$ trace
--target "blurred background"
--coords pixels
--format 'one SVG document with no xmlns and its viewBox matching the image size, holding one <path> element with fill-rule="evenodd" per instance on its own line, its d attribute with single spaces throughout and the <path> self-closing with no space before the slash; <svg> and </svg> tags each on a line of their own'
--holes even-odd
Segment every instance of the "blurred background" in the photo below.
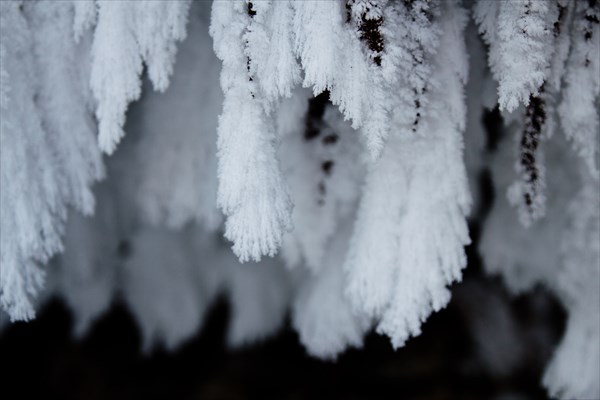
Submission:
<svg viewBox="0 0 600 400">
<path fill-rule="evenodd" d="M 398 351 L 393 350 L 387 337 L 369 333 L 362 349 L 349 349 L 334 362 L 325 362 L 308 356 L 288 322 L 276 336 L 246 348 L 230 350 L 225 341 L 230 310 L 226 300 L 221 297 L 211 308 L 200 333 L 173 352 L 157 349 L 145 355 L 141 350 L 141 338 L 135 320 L 126 308 L 118 302 L 91 327 L 89 334 L 82 339 L 71 338 L 73 318 L 61 299 L 54 298 L 47 302 L 33 322 L 7 325 L 0 334 L 0 351 L 3 387 L 19 388 L 19 398 L 106 399 L 233 399 L 260 398 L 296 399 L 316 398 L 370 399 L 377 398 L 442 399 L 520 399 L 547 398 L 540 383 L 543 370 L 563 332 L 565 315 L 558 302 L 543 288 L 515 298 L 508 295 L 498 279 L 486 277 L 480 270 L 478 257 L 470 251 L 471 260 L 463 282 L 453 286 L 453 298 L 446 309 L 431 316 L 423 326 L 423 333 Z"/>
<path fill-rule="evenodd" d="M 40 308 L 36 319 L 28 323 L 0 324 L 0 351 L 3 385 L 18 388 L 20 398 L 97 399 L 244 399 L 252 398 L 303 399 L 327 398 L 358 399 L 396 398 L 419 399 L 525 399 L 548 398 L 541 384 L 542 374 L 565 330 L 566 314 L 558 299 L 541 285 L 519 297 L 508 293 L 502 280 L 484 272 L 481 258 L 478 252 L 481 226 L 488 215 L 496 197 L 489 170 L 484 168 L 475 184 L 481 200 L 470 221 L 471 246 L 467 247 L 468 264 L 462 282 L 452 285 L 452 299 L 445 309 L 430 316 L 423 325 L 421 335 L 408 341 L 406 346 L 395 351 L 386 336 L 368 333 L 362 349 L 350 349 L 341 354 L 336 361 L 323 361 L 308 355 L 287 317 L 283 328 L 274 336 L 241 348 L 231 349 L 226 342 L 231 310 L 227 296 L 221 295 L 211 306 L 198 333 L 173 351 L 157 347 L 145 353 L 143 339 L 135 319 L 122 300 L 115 300 L 110 309 L 91 325 L 89 332 L 81 338 L 76 337 L 73 315 L 60 297 L 50 297 Z M 492 151 L 503 134 L 501 117 L 497 109 L 485 112 L 482 121 L 486 128 L 488 151 Z M 129 258 L 128 243 L 119 243 L 120 258 Z"/>
</svg>

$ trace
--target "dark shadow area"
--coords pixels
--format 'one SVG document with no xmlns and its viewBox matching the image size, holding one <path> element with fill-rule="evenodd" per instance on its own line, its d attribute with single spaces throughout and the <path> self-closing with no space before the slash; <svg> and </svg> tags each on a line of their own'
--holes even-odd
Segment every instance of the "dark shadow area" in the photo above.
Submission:
<svg viewBox="0 0 600 400">
<path fill-rule="evenodd" d="M 536 355 L 506 376 L 496 377 L 478 360 L 461 306 L 462 296 L 458 295 L 444 311 L 432 315 L 424 325 L 422 335 L 409 341 L 405 347 L 394 352 L 387 338 L 372 333 L 367 336 L 363 349 L 350 349 L 335 362 L 325 362 L 309 357 L 299 342 L 296 334 L 288 327 L 272 339 L 241 350 L 228 350 L 224 341 L 229 312 L 227 303 L 221 300 L 214 306 L 198 336 L 171 354 L 158 350 L 149 355 L 140 353 L 140 339 L 134 319 L 125 308 L 118 305 L 96 323 L 88 336 L 79 341 L 71 339 L 71 316 L 62 302 L 56 299 L 49 302 L 34 322 L 15 324 L 7 328 L 0 338 L 3 383 L 18 390 L 20 398 L 103 399 L 225 399 L 270 398 L 287 399 L 322 398 L 365 399 L 394 397 L 421 399 L 484 399 L 510 394 L 531 398 L 545 398 L 545 393 L 539 384 L 545 360 Z M 482 279 L 477 268 L 471 267 L 463 284 L 455 285 L 454 292 L 460 291 L 462 285 L 472 282 L 489 285 L 491 290 L 498 290 L 501 283 Z M 512 306 L 524 321 L 532 319 L 529 295 L 512 302 Z M 553 310 L 556 339 L 561 335 L 563 315 L 558 305 L 553 303 Z"/>
</svg>

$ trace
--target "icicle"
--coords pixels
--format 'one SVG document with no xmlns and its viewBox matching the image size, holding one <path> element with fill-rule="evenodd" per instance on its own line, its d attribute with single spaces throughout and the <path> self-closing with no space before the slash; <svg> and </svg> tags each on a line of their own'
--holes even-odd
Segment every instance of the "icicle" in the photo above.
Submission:
<svg viewBox="0 0 600 400">
<path fill-rule="evenodd" d="M 252 65 L 253 54 L 246 54 L 250 49 L 246 42 L 258 28 L 251 24 L 253 17 L 262 22 L 261 12 L 266 12 L 266 4 L 262 4 L 262 9 L 255 11 L 250 3 L 238 2 L 217 2 L 213 4 L 210 32 L 214 40 L 214 50 L 223 63 L 221 83 L 225 98 L 218 128 L 218 173 L 219 177 L 218 204 L 227 217 L 225 235 L 233 244 L 233 250 L 242 262 L 251 260 L 258 261 L 264 255 L 274 256 L 281 244 L 284 232 L 291 227 L 290 216 L 292 205 L 289 199 L 288 190 L 283 181 L 275 152 L 277 142 L 273 117 L 268 114 L 271 104 L 262 92 Z"/>
<path fill-rule="evenodd" d="M 37 27 L 33 32 L 34 45 L 33 49 L 36 60 L 36 72 L 40 82 L 37 100 L 42 117 L 42 126 L 52 138 L 50 145 L 55 148 L 54 152 L 60 167 L 60 184 L 62 192 L 71 199 L 70 203 L 86 215 L 92 214 L 94 209 L 94 199 L 90 185 L 104 177 L 104 168 L 101 157 L 95 138 L 96 132 L 90 106 L 92 96 L 87 84 L 90 75 L 89 36 L 81 37 L 78 45 L 74 41 L 71 21 L 74 17 L 73 5 L 68 2 L 43 2 L 38 4 L 29 3 L 25 10 L 31 25 Z"/>
<path fill-rule="evenodd" d="M 146 0 L 136 0 L 131 3 L 133 11 L 133 21 L 129 21 L 134 27 L 136 41 L 139 47 L 139 51 L 148 69 L 148 75 L 154 86 L 154 89 L 163 93 L 169 85 L 169 80 L 172 75 L 176 52 L 176 43 L 185 39 L 186 35 L 186 26 L 191 0 L 166 1 Z"/>
<path fill-rule="evenodd" d="M 300 61 L 304 74 L 303 86 L 312 88 L 315 96 L 326 90 L 331 90 L 339 70 L 339 63 L 343 62 L 342 56 L 342 19 L 343 11 L 340 1 L 293 1 L 294 12 L 293 29 L 295 33 L 294 38 L 295 51 Z"/>
<path fill-rule="evenodd" d="M 374 159 L 379 158 L 384 147 L 385 142 L 389 133 L 391 117 L 386 87 L 392 74 L 387 71 L 382 71 L 382 61 L 385 56 L 385 42 L 384 31 L 388 27 L 383 13 L 388 0 L 375 1 L 371 0 L 349 0 L 346 5 L 348 12 L 346 21 L 354 25 L 353 32 L 366 48 L 367 57 L 370 61 L 367 66 L 368 70 L 367 78 L 370 96 L 364 92 L 365 99 L 363 100 L 368 111 L 364 113 L 363 131 L 369 152 Z M 384 68 L 389 69 L 386 59 Z M 346 79 L 354 79 L 349 75 Z M 364 57 L 362 53 L 357 57 Z"/>
<path fill-rule="evenodd" d="M 599 152 L 600 118 L 597 105 L 600 94 L 600 2 L 575 1 L 575 10 L 572 31 L 572 48 L 567 63 L 565 75 L 565 85 L 558 110 L 564 132 L 572 142 L 574 148 L 585 161 L 589 169 L 597 179 L 599 175 L 598 168 Z"/>
<path fill-rule="evenodd" d="M 342 20 L 343 11 L 340 2 L 295 2 L 296 51 L 305 72 L 304 86 L 313 88 L 315 94 L 328 90 L 333 104 L 338 106 L 346 118 L 351 120 L 353 128 L 362 130 L 370 156 L 374 161 L 380 157 L 389 133 L 392 116 L 400 111 L 405 113 L 406 123 L 416 131 L 426 105 L 426 88 L 431 69 L 424 59 L 436 50 L 438 30 L 432 22 L 437 12 L 438 2 L 420 0 L 409 3 L 389 3 L 385 0 L 352 0 L 346 3 L 346 21 Z M 322 21 L 314 15 L 327 17 L 327 22 Z"/>
<path fill-rule="evenodd" d="M 267 103 L 275 103 L 281 97 L 290 97 L 293 89 L 300 81 L 300 67 L 296 60 L 293 44 L 293 15 L 292 2 L 288 0 L 277 0 L 270 2 L 260 1 L 253 3 L 248 3 L 255 14 L 251 18 L 251 22 L 244 37 L 246 44 L 246 54 L 248 58 L 248 74 L 255 79 Z"/>
<path fill-rule="evenodd" d="M 175 43 L 184 39 L 189 1 L 120 1 L 98 0 L 98 14 L 92 51 L 92 68 L 90 84 L 98 105 L 96 113 L 99 121 L 99 144 L 102 150 L 109 154 L 113 153 L 124 134 L 125 113 L 130 102 L 139 99 L 141 92 L 141 76 L 144 61 L 148 68 L 148 72 L 156 90 L 163 91 L 167 88 L 175 55 Z"/>
<path fill-rule="evenodd" d="M 550 75 L 547 80 L 549 84 L 549 92 L 558 93 L 561 89 L 563 76 L 565 71 L 566 63 L 571 47 L 571 38 L 572 22 L 576 0 L 557 0 L 556 5 L 558 12 L 557 18 L 553 26 L 554 46 L 553 55 L 550 64 Z"/>
<path fill-rule="evenodd" d="M 555 86 L 560 80 L 562 60 L 565 55 L 564 35 L 559 31 L 564 30 L 565 16 L 568 6 L 554 1 L 543 2 L 530 0 L 523 2 L 504 0 L 492 5 L 484 1 L 476 3 L 475 16 L 486 41 L 490 46 L 489 60 L 492 71 L 498 83 L 499 105 L 501 110 L 512 112 L 521 104 L 526 105 L 521 130 L 518 134 L 518 159 L 515 166 L 519 178 L 510 188 L 507 194 L 512 204 L 517 206 L 520 219 L 526 227 L 545 214 L 545 170 L 541 145 L 543 140 L 552 135 L 554 124 L 553 120 L 554 108 Z"/>
<path fill-rule="evenodd" d="M 345 118 L 351 120 L 353 128 L 358 129 L 364 124 L 365 118 L 370 108 L 368 92 L 372 89 L 369 85 L 369 58 L 364 54 L 360 38 L 356 30 L 347 26 L 343 19 L 344 13 L 342 2 L 294 2 L 295 12 L 294 26 L 296 35 L 295 46 L 297 55 L 305 72 L 303 87 L 312 87 L 314 95 L 318 95 L 325 90 L 329 91 L 331 102 L 339 107 Z M 378 146 L 382 146 L 378 139 L 373 136 L 373 140 L 366 138 L 375 154 Z M 385 112 L 378 109 L 378 113 Z"/>
<path fill-rule="evenodd" d="M 540 88 L 548 77 L 549 64 L 553 53 L 553 26 L 558 17 L 558 10 L 551 6 L 551 2 L 531 0 L 524 1 L 502 0 L 493 2 L 485 1 L 480 1 L 476 4 L 475 17 L 479 24 L 485 40 L 490 46 L 490 65 L 495 78 L 498 82 L 499 105 L 501 110 L 514 111 L 519 104 L 529 105 L 530 95 L 537 96 Z"/>
<path fill-rule="evenodd" d="M 510 186 L 507 192 L 508 199 L 512 205 L 517 207 L 521 223 L 527 227 L 534 221 L 544 216 L 545 212 L 545 170 L 542 153 L 540 148 L 541 142 L 547 136 L 547 124 L 546 103 L 542 95 L 536 97 L 532 96 L 527 106 L 522 131 L 518 143 L 518 149 L 519 155 L 515 168 L 519 176 L 517 181 Z"/>
<path fill-rule="evenodd" d="M 453 3 L 447 3 L 440 21 L 442 33 L 439 51 L 435 59 L 437 81 L 432 86 L 432 93 L 427 120 L 428 132 L 416 137 L 403 131 L 393 132 L 380 160 L 370 168 L 345 268 L 348 274 L 347 293 L 355 309 L 380 319 L 377 331 L 389 335 L 395 348 L 402 346 L 409 336 L 419 334 L 421 324 L 430 313 L 444 307 L 451 297 L 446 284 L 460 279 L 466 260 L 463 248 L 469 241 L 465 217 L 471 205 L 462 158 L 462 133 L 465 123 L 465 111 L 463 89 L 468 67 L 462 33 L 466 20 L 465 12 Z"/>
<path fill-rule="evenodd" d="M 135 41 L 135 36 L 128 25 L 132 18 L 130 5 L 126 2 L 107 2 L 99 2 L 98 21 L 95 31 L 92 53 L 92 68 L 90 85 L 98 104 L 96 113 L 99 125 L 99 145 L 101 149 L 109 154 L 113 153 L 117 144 L 124 135 L 123 126 L 125 122 L 125 114 L 129 102 L 138 99 L 141 93 L 140 82 L 140 76 L 143 68 L 142 59 Z"/>
<path fill-rule="evenodd" d="M 43 283 L 44 275 L 37 263 L 44 263 L 53 255 L 62 250 L 61 238 L 67 213 L 67 206 L 71 205 L 88 214 L 94 210 L 94 200 L 89 186 L 104 174 L 99 152 L 94 142 L 91 120 L 87 106 L 89 101 L 84 83 L 88 65 L 82 48 L 77 48 L 73 34 L 73 12 L 71 2 L 53 2 L 35 3 L 3 2 L 0 10 L 2 31 L 0 76 L 2 80 L 1 99 L 1 167 L 2 181 L 1 200 L 1 231 L 11 233 L 1 235 L 0 254 L 2 269 L 0 285 L 2 304 L 13 319 L 31 319 L 34 315 L 32 303 Z"/>
</svg>

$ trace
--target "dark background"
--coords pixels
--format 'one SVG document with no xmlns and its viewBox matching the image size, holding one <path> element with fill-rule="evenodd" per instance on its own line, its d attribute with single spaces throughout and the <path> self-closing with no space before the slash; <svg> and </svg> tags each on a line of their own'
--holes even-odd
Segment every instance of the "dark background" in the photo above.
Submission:
<svg viewBox="0 0 600 400">
<path fill-rule="evenodd" d="M 173 353 L 157 350 L 148 355 L 142 354 L 140 336 L 134 320 L 126 308 L 117 304 L 93 326 L 89 334 L 80 341 L 71 338 L 72 319 L 69 311 L 59 298 L 49 301 L 33 322 L 9 325 L 0 336 L 0 354 L 3 393 L 14 393 L 24 399 L 235 399 L 257 398 L 298 399 L 310 398 L 375 399 L 380 398 L 441 399 L 546 398 L 540 383 L 544 366 L 549 356 L 533 349 L 511 373 L 498 376 L 480 358 L 468 327 L 471 316 L 465 312 L 465 301 L 469 301 L 469 291 L 462 289 L 467 285 L 483 285 L 486 289 L 505 296 L 517 320 L 526 325 L 537 318 L 532 303 L 541 297 L 551 305 L 550 318 L 542 322 L 550 327 L 556 344 L 564 328 L 564 314 L 557 302 L 541 289 L 532 294 L 513 299 L 508 297 L 498 280 L 485 278 L 477 267 L 469 266 L 464 282 L 453 287 L 453 299 L 446 309 L 432 315 L 424 325 L 421 336 L 410 340 L 404 348 L 394 351 L 387 337 L 369 333 L 362 349 L 351 349 L 340 356 L 336 362 L 325 362 L 309 357 L 289 324 L 275 337 L 242 350 L 231 350 L 226 347 L 225 340 L 229 311 L 227 302 L 221 298 L 213 307 L 200 334 Z"/>
</svg>

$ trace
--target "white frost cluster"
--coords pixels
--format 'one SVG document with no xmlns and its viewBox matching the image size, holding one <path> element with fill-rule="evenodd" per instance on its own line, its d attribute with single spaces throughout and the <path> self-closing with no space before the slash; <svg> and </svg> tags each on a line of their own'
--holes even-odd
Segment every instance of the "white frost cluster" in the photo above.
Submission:
<svg viewBox="0 0 600 400">
<path fill-rule="evenodd" d="M 567 0 L 470 1 L 473 23 L 461 2 L 436 0 L 226 1 L 72 1 L 0 1 L 0 304 L 12 320 L 31 320 L 45 279 L 48 293 L 59 293 L 75 312 L 75 333 L 82 336 L 117 297 L 137 318 L 146 351 L 160 345 L 172 350 L 197 332 L 212 301 L 224 294 L 232 309 L 227 342 L 239 347 L 274 334 L 288 319 L 310 355 L 333 360 L 349 346 L 360 347 L 370 329 L 388 336 L 396 349 L 421 332 L 423 321 L 450 302 L 450 284 L 460 280 L 467 261 L 464 248 L 470 243 L 467 221 L 472 204 L 469 185 L 485 163 L 489 163 L 498 195 L 484 226 L 480 247 L 488 272 L 501 274 L 515 293 L 540 283 L 554 291 L 569 313 L 566 334 L 543 378 L 551 395 L 564 398 L 599 397 L 600 235 L 598 156 L 600 73 L 600 2 Z M 482 110 L 498 104 L 514 140 L 504 138 L 489 162 L 481 155 L 485 143 Z M 510 369 L 520 350 L 499 363 Z M 493 299 L 485 307 L 507 314 Z M 516 342 L 512 329 L 506 329 L 506 342 Z M 488 64 L 479 33 L 488 46 Z"/>
<path fill-rule="evenodd" d="M 573 146 L 585 161 L 592 174 L 599 179 L 599 165 L 600 117 L 598 109 L 600 93 L 600 7 L 586 7 L 585 2 L 574 1 L 568 5 L 573 9 L 572 45 L 566 64 L 566 70 L 564 74 L 565 86 L 558 110 L 564 131 L 568 138 L 572 140 Z"/>
<path fill-rule="evenodd" d="M 172 2 L 144 0 L 129 0 L 121 1 L 97 0 L 96 12 L 90 2 L 73 2 L 84 3 L 75 8 L 86 15 L 77 21 L 84 27 L 92 24 L 91 19 L 97 18 L 91 52 L 92 62 L 90 85 L 97 103 L 96 114 L 98 121 L 98 136 L 100 148 L 110 155 L 124 134 L 123 127 L 128 104 L 141 96 L 141 76 L 144 64 L 155 89 L 163 91 L 167 88 L 172 71 L 176 48 L 176 42 L 185 38 L 187 15 L 191 0 L 184 0 Z"/>
<path fill-rule="evenodd" d="M 51 256 L 63 249 L 62 238 L 68 207 L 72 206 L 84 214 L 91 214 L 94 209 L 94 199 L 89 186 L 104 175 L 100 153 L 95 141 L 95 129 L 90 108 L 91 100 L 88 83 L 90 71 L 89 53 L 83 49 L 85 37 L 78 46 L 75 40 L 73 29 L 74 13 L 72 4 L 59 2 L 25 3 L 11 1 L 0 3 L 0 96 L 1 100 L 0 137 L 0 170 L 2 186 L 0 193 L 0 221 L 2 233 L 0 243 L 0 302 L 13 319 L 30 319 L 35 315 L 32 303 L 44 281 L 44 274 L 40 264 L 46 263 Z"/>
<path fill-rule="evenodd" d="M 528 50 L 534 54 L 526 60 L 548 60 L 517 75 L 522 81 L 537 82 L 538 88 L 522 86 L 530 95 L 523 118 L 515 117 L 509 130 L 516 130 L 519 159 L 516 163 L 521 181 L 514 182 L 514 159 L 511 140 L 504 139 L 491 163 L 495 188 L 499 191 L 508 190 L 510 202 L 519 206 L 520 225 L 505 199 L 497 198 L 485 224 L 480 248 L 489 272 L 502 275 L 511 291 L 520 292 L 541 284 L 553 291 L 562 302 L 569 315 L 565 334 L 544 375 L 543 382 L 552 396 L 562 398 L 597 398 L 600 394 L 600 306 L 600 184 L 598 179 L 599 101 L 600 63 L 600 4 L 593 2 L 559 0 L 544 2 L 528 2 L 546 13 L 545 34 L 538 36 L 538 42 Z M 508 2 L 479 2 L 475 9 L 476 17 L 490 46 L 490 59 L 492 70 L 499 82 L 499 94 L 503 94 L 503 76 L 511 76 L 497 59 L 511 56 L 493 49 L 504 42 L 494 28 L 495 20 L 491 15 Z M 530 195 L 531 204 L 541 201 L 537 206 L 523 212 L 524 196 Z M 579 159 L 569 151 L 565 138 L 571 141 Z M 518 20 L 531 19 L 532 13 L 525 12 Z M 542 79 L 535 78 L 538 71 L 545 71 Z M 561 125 L 553 123 L 557 113 Z M 561 130 L 560 135 L 553 135 L 554 130 Z M 540 207 L 546 211 L 539 213 Z"/>
<path fill-rule="evenodd" d="M 529 104 L 530 95 L 538 96 L 540 88 L 547 78 L 552 51 L 553 38 L 552 33 L 553 25 L 558 17 L 557 1 L 519 0 L 499 0 L 497 1 L 480 1 L 475 4 L 474 14 L 484 38 L 490 47 L 490 66 L 495 78 L 499 84 L 498 91 L 500 108 L 513 112 L 519 104 Z"/>
<path fill-rule="evenodd" d="M 498 101 L 500 109 L 506 111 L 505 117 L 515 121 L 517 159 L 514 166 L 517 177 L 507 191 L 510 202 L 517 207 L 522 225 L 528 226 L 545 215 L 546 211 L 544 149 L 546 140 L 551 137 L 556 129 L 555 116 L 559 116 L 563 132 L 572 142 L 575 149 L 585 161 L 592 174 L 598 179 L 598 146 L 600 127 L 597 104 L 600 93 L 600 6 L 594 2 L 570 0 L 501 0 L 497 1 L 478 1 L 474 7 L 474 15 L 484 39 L 489 46 L 489 61 L 491 70 L 498 83 Z"/>
<path fill-rule="evenodd" d="M 470 202 L 462 156 L 462 134 L 465 124 L 465 112 L 463 88 L 468 69 L 464 43 L 461 35 L 466 23 L 465 11 L 449 3 L 444 10 L 447 19 L 441 22 L 442 42 L 434 63 L 439 81 L 431 82 L 430 115 L 426 118 L 429 129 L 422 134 L 415 134 L 408 130 L 393 132 L 379 162 L 370 166 L 345 267 L 348 274 L 348 295 L 355 308 L 379 320 L 377 330 L 390 336 L 394 347 L 401 347 L 409 337 L 420 334 L 420 325 L 432 311 L 438 311 L 446 305 L 451 297 L 446 285 L 461 278 L 461 269 L 467 266 L 463 246 L 470 242 L 465 217 L 469 210 Z"/>
</svg>

